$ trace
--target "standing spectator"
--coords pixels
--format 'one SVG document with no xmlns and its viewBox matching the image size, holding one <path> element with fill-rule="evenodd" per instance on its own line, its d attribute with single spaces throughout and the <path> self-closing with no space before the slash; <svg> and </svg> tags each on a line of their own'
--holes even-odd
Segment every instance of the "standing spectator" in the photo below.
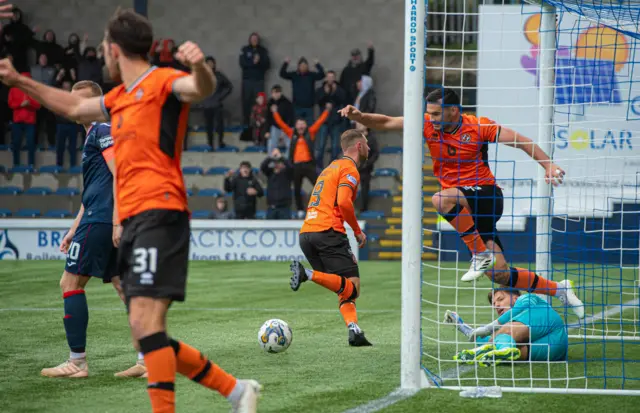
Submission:
<svg viewBox="0 0 640 413">
<path fill-rule="evenodd" d="M 92 47 L 87 47 L 84 49 L 83 56 L 79 59 L 78 66 L 78 70 L 77 75 L 78 81 L 91 81 L 99 85 L 103 85 L 102 71 L 103 61 L 98 56 L 96 48 Z"/>
<path fill-rule="evenodd" d="M 68 38 L 68 45 L 64 49 L 64 61 L 63 65 L 72 80 L 72 84 L 76 82 L 77 78 L 78 63 L 82 55 L 80 40 L 79 36 L 75 33 L 71 33 Z"/>
<path fill-rule="evenodd" d="M 10 23 L 2 28 L 3 39 L 7 48 L 7 52 L 13 56 L 13 64 L 17 71 L 21 72 L 29 70 L 28 51 L 32 47 L 33 41 L 34 31 L 23 23 L 23 16 L 22 11 L 18 8 L 13 8 L 13 16 Z"/>
<path fill-rule="evenodd" d="M 371 77 L 366 75 L 363 75 L 360 81 L 357 82 L 357 86 L 358 94 L 353 104 L 355 107 L 363 113 L 374 113 L 376 108 L 377 101 L 375 92 L 373 89 L 373 81 Z"/>
<path fill-rule="evenodd" d="M 162 67 L 172 67 L 174 60 L 174 55 L 173 51 L 175 47 L 175 42 L 171 39 L 160 39 L 153 42 L 149 55 L 150 55 L 151 61 L 155 66 Z"/>
<path fill-rule="evenodd" d="M 234 217 L 232 212 L 228 210 L 228 202 L 224 196 L 221 195 L 216 198 L 216 204 L 215 208 L 213 212 L 213 219 L 233 219 Z"/>
<path fill-rule="evenodd" d="M 253 141 L 256 146 L 264 146 L 265 136 L 267 132 L 267 106 L 266 95 L 263 91 L 257 94 L 255 106 L 254 104 L 250 119 L 250 125 L 253 135 Z"/>
<path fill-rule="evenodd" d="M 343 70 L 340 77 L 340 85 L 344 88 L 347 93 L 349 102 L 354 102 L 358 93 L 356 87 L 356 83 L 361 79 L 362 75 L 370 75 L 374 61 L 374 51 L 373 44 L 369 42 L 367 60 L 363 62 L 361 52 L 359 49 L 354 49 L 351 53 L 351 58 Z"/>
<path fill-rule="evenodd" d="M 242 96 L 243 118 L 243 124 L 248 125 L 252 107 L 256 95 L 260 92 L 265 92 L 265 75 L 270 66 L 270 60 L 268 50 L 260 44 L 260 38 L 258 33 L 253 32 L 249 38 L 249 44 L 243 47 L 239 59 L 239 63 L 242 69 Z"/>
<path fill-rule="evenodd" d="M 240 165 L 239 171 L 237 173 L 233 171 L 229 171 L 225 179 L 224 186 L 225 192 L 233 192 L 234 208 L 234 214 L 236 219 L 254 219 L 256 214 L 256 207 L 257 197 L 262 197 L 264 192 L 259 182 L 254 176 L 249 162 L 243 161 Z"/>
<path fill-rule="evenodd" d="M 13 160 L 14 166 L 20 165 L 20 153 L 22 138 L 25 134 L 28 153 L 28 163 L 31 167 L 35 165 L 35 152 L 36 148 L 35 137 L 36 111 L 41 107 L 39 103 L 24 92 L 17 88 L 11 88 L 8 97 L 8 102 L 9 106 L 13 111 L 12 142 Z M 23 72 L 22 76 L 30 77 L 30 72 Z"/>
<path fill-rule="evenodd" d="M 291 186 L 293 179 L 293 170 L 291 165 L 286 158 L 283 157 L 279 149 L 275 148 L 267 158 L 261 163 L 261 170 L 268 179 L 267 184 L 267 202 L 268 206 L 267 215 L 267 219 L 272 220 L 285 220 L 291 218 L 291 204 L 292 200 L 291 191 Z"/>
<path fill-rule="evenodd" d="M 12 112 L 9 107 L 8 102 L 9 89 L 5 84 L 0 84 L 0 145 L 5 145 L 6 133 L 8 124 L 11 119 Z"/>
<path fill-rule="evenodd" d="M 309 71 L 309 67 L 307 59 L 304 56 L 299 59 L 296 71 L 286 71 L 291 59 L 287 57 L 282 64 L 279 77 L 292 81 L 294 111 L 296 118 L 302 118 L 309 124 L 313 123 L 314 115 L 313 108 L 315 104 L 315 83 L 323 79 L 325 75 L 323 67 L 320 64 L 318 59 L 313 60 L 317 71 L 313 72 Z"/>
<path fill-rule="evenodd" d="M 380 154 L 377 140 L 373 133 L 363 125 L 358 123 L 356 125 L 356 129 L 362 132 L 367 137 L 368 145 L 370 149 L 368 159 L 360 164 L 358 169 L 360 174 L 361 195 L 362 207 L 361 211 L 367 211 L 369 203 L 369 196 L 371 179 L 375 163 L 378 159 Z"/>
<path fill-rule="evenodd" d="M 314 142 L 319 129 L 328 117 L 331 110 L 331 104 L 327 104 L 326 109 L 311 127 L 307 127 L 307 122 L 303 119 L 297 119 L 293 129 L 284 122 L 277 111 L 277 105 L 271 107 L 276 124 L 291 140 L 291 149 L 289 152 L 289 159 L 293 166 L 294 194 L 298 217 L 303 219 L 305 210 L 302 198 L 302 182 L 305 177 L 314 185 L 318 177 L 314 154 Z"/>
<path fill-rule="evenodd" d="M 277 110 L 283 120 L 287 125 L 291 126 L 293 125 L 294 117 L 293 106 L 290 100 L 283 95 L 281 86 L 276 84 L 271 88 L 271 97 L 268 102 L 269 109 L 274 105 L 277 105 Z M 284 151 L 283 157 L 288 158 L 290 143 L 290 139 L 283 134 L 281 129 L 276 125 L 273 116 L 273 112 L 269 111 L 267 120 L 269 131 L 267 135 L 268 143 L 267 153 L 272 153 L 275 148 L 282 148 Z"/>
<path fill-rule="evenodd" d="M 319 170 L 323 169 L 324 162 L 325 148 L 329 136 L 331 140 L 331 161 L 337 158 L 340 152 L 340 137 L 346 128 L 346 123 L 337 111 L 343 108 L 347 103 L 347 96 L 344 90 L 336 81 L 336 73 L 330 69 L 327 73 L 324 83 L 316 92 L 318 103 L 320 107 L 326 107 L 327 102 L 331 104 L 333 108 L 326 123 L 322 126 L 319 136 L 319 140 L 316 146 L 316 156 L 317 166 Z"/>
<path fill-rule="evenodd" d="M 53 112 L 42 106 L 37 113 L 36 132 L 36 141 L 43 129 L 46 136 L 46 141 L 50 147 L 55 145 L 56 131 L 56 118 Z M 55 86 L 56 69 L 48 64 L 48 59 L 46 54 L 42 53 L 38 57 L 38 64 L 31 67 L 31 77 L 35 80 L 50 86 Z"/>
<path fill-rule="evenodd" d="M 224 140 L 224 112 L 223 101 L 231 94 L 233 87 L 228 78 L 221 72 L 217 70 L 216 61 L 213 57 L 208 56 L 205 61 L 211 68 L 215 75 L 217 80 L 217 85 L 214 94 L 208 97 L 197 106 L 203 110 L 205 121 L 205 126 L 209 145 L 214 149 L 214 132 L 218 134 L 219 149 L 225 147 Z"/>
<path fill-rule="evenodd" d="M 64 49 L 57 43 L 56 38 L 55 32 L 52 30 L 47 30 L 43 35 L 43 40 L 38 43 L 38 52 L 43 53 L 47 55 L 49 64 L 59 70 L 61 69 L 64 61 Z"/>
<path fill-rule="evenodd" d="M 70 161 L 69 164 L 72 168 L 77 165 L 77 148 L 78 126 L 75 122 L 61 116 L 57 116 L 56 154 L 56 164 L 61 167 L 64 165 L 64 156 L 65 148 L 68 152 Z M 62 82 L 62 89 L 69 91 L 72 89 L 72 84 L 68 79 Z"/>
</svg>

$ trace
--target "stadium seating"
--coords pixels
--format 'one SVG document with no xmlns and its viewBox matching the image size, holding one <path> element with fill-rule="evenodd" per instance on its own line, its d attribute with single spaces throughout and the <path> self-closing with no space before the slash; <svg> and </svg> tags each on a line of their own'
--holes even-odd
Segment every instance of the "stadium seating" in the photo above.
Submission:
<svg viewBox="0 0 640 413">
<path fill-rule="evenodd" d="M 182 167 L 182 173 L 185 175 L 202 175 L 203 173 L 203 168 L 198 166 L 184 166 L 186 167 Z"/>
<path fill-rule="evenodd" d="M 60 166 L 56 165 L 48 165 L 46 166 L 41 166 L 38 170 L 39 173 L 44 174 L 42 173 L 56 174 L 64 172 L 64 168 Z"/>
<path fill-rule="evenodd" d="M 186 189 L 187 198 L 188 197 L 192 197 L 194 195 L 194 191 L 191 189 Z"/>
<path fill-rule="evenodd" d="M 197 196 L 208 197 L 216 197 L 224 195 L 224 193 L 222 190 L 215 188 L 203 188 L 205 189 L 200 189 L 197 194 Z"/>
<path fill-rule="evenodd" d="M 383 211 L 364 211 L 359 214 L 359 218 L 362 219 L 373 219 L 378 220 L 384 218 L 385 214 Z"/>
<path fill-rule="evenodd" d="M 71 212 L 66 210 L 60 209 L 51 209 L 53 210 L 48 210 L 43 216 L 43 217 L 48 218 L 68 218 L 72 216 Z"/>
<path fill-rule="evenodd" d="M 28 189 L 23 192 L 26 195 L 49 195 L 53 192 L 51 188 L 39 186 L 35 186 Z"/>
<path fill-rule="evenodd" d="M 394 154 L 402 154 L 403 150 L 401 146 L 387 146 L 380 149 L 380 153 L 381 155 Z"/>
<path fill-rule="evenodd" d="M 207 170 L 207 175 L 225 175 L 230 169 L 231 168 L 225 167 L 212 167 Z"/>
<path fill-rule="evenodd" d="M 261 220 L 266 219 L 266 211 L 262 210 L 258 210 L 260 211 L 256 211 L 256 219 L 260 219 Z"/>
<path fill-rule="evenodd" d="M 22 165 L 18 165 L 13 167 L 9 169 L 9 173 L 12 174 L 32 173 L 34 172 L 34 168 L 31 166 Z"/>
<path fill-rule="evenodd" d="M 17 195 L 21 193 L 22 193 L 22 188 L 17 186 L 2 186 L 4 187 L 0 187 L 0 194 L 3 195 Z"/>
<path fill-rule="evenodd" d="M 399 177 L 400 174 L 398 170 L 393 168 L 379 168 L 374 170 L 372 176 L 377 177 Z"/>
<path fill-rule="evenodd" d="M 65 196 L 74 196 L 79 195 L 81 191 L 77 188 L 73 187 L 62 187 L 57 189 L 55 193 L 56 195 Z"/>
<path fill-rule="evenodd" d="M 69 168 L 69 173 L 72 174 L 82 174 L 82 166 L 76 166 Z"/>
<path fill-rule="evenodd" d="M 211 211 L 203 210 L 196 210 L 191 213 L 192 218 L 195 219 L 209 219 L 213 216 Z"/>
<path fill-rule="evenodd" d="M 372 198 L 380 197 L 381 198 L 388 198 L 392 196 L 392 194 L 390 190 L 386 189 L 379 189 L 375 190 L 370 190 L 368 195 Z"/>
<path fill-rule="evenodd" d="M 213 149 L 210 145 L 206 144 L 201 144 L 203 145 L 195 145 L 188 147 L 187 151 L 192 152 L 204 152 L 204 153 L 213 151 Z"/>
<path fill-rule="evenodd" d="M 216 149 L 217 152 L 238 152 L 240 151 L 239 147 L 232 145 L 226 145 L 225 147 L 219 148 Z"/>
<path fill-rule="evenodd" d="M 266 153 L 267 149 L 266 147 L 262 146 L 247 146 L 244 150 L 244 152 L 255 153 Z"/>
<path fill-rule="evenodd" d="M 24 209 L 20 209 L 15 213 L 15 217 L 22 218 L 33 218 L 40 217 L 41 215 L 40 211 L 38 209 L 28 208 L 22 208 Z"/>
</svg>

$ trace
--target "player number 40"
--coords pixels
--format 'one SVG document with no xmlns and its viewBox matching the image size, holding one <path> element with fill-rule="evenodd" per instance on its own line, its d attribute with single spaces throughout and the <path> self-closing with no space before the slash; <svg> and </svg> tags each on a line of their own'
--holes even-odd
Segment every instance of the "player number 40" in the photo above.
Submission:
<svg viewBox="0 0 640 413">
<path fill-rule="evenodd" d="M 139 274 L 147 272 L 156 273 L 157 269 L 157 248 L 137 248 L 133 250 L 135 264 L 133 268 L 133 272 Z"/>
</svg>

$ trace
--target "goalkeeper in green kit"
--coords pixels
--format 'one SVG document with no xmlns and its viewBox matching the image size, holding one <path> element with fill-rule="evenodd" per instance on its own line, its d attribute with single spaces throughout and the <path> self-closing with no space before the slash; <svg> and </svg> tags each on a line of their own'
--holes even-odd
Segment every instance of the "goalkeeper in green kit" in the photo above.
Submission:
<svg viewBox="0 0 640 413">
<path fill-rule="evenodd" d="M 521 295 L 520 291 L 507 288 L 500 288 L 489 291 L 488 300 L 498 315 L 498 319 L 489 324 L 475 329 L 465 323 L 455 312 L 447 311 L 445 315 L 445 322 L 455 324 L 457 329 L 471 340 L 476 342 L 477 347 L 460 351 L 454 356 L 454 360 L 471 364 L 476 362 L 483 366 L 514 361 L 562 361 L 567 359 L 568 345 L 568 336 L 564 322 L 557 312 L 543 299 L 533 294 L 527 294 Z"/>
</svg>

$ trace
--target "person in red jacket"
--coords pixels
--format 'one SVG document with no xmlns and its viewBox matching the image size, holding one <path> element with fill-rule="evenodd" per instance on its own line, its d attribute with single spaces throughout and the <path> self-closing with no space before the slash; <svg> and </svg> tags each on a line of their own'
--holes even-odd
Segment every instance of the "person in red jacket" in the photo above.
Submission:
<svg viewBox="0 0 640 413">
<path fill-rule="evenodd" d="M 36 113 L 40 106 L 38 102 L 24 92 L 17 88 L 11 88 L 9 92 L 8 101 L 9 106 L 13 111 L 12 142 L 13 162 L 15 167 L 20 165 L 20 148 L 23 135 L 26 135 L 26 139 L 28 154 L 28 163 L 31 167 L 35 165 L 35 154 L 36 146 L 35 137 Z M 30 73 L 26 72 L 21 74 L 26 77 L 30 77 Z"/>
</svg>

